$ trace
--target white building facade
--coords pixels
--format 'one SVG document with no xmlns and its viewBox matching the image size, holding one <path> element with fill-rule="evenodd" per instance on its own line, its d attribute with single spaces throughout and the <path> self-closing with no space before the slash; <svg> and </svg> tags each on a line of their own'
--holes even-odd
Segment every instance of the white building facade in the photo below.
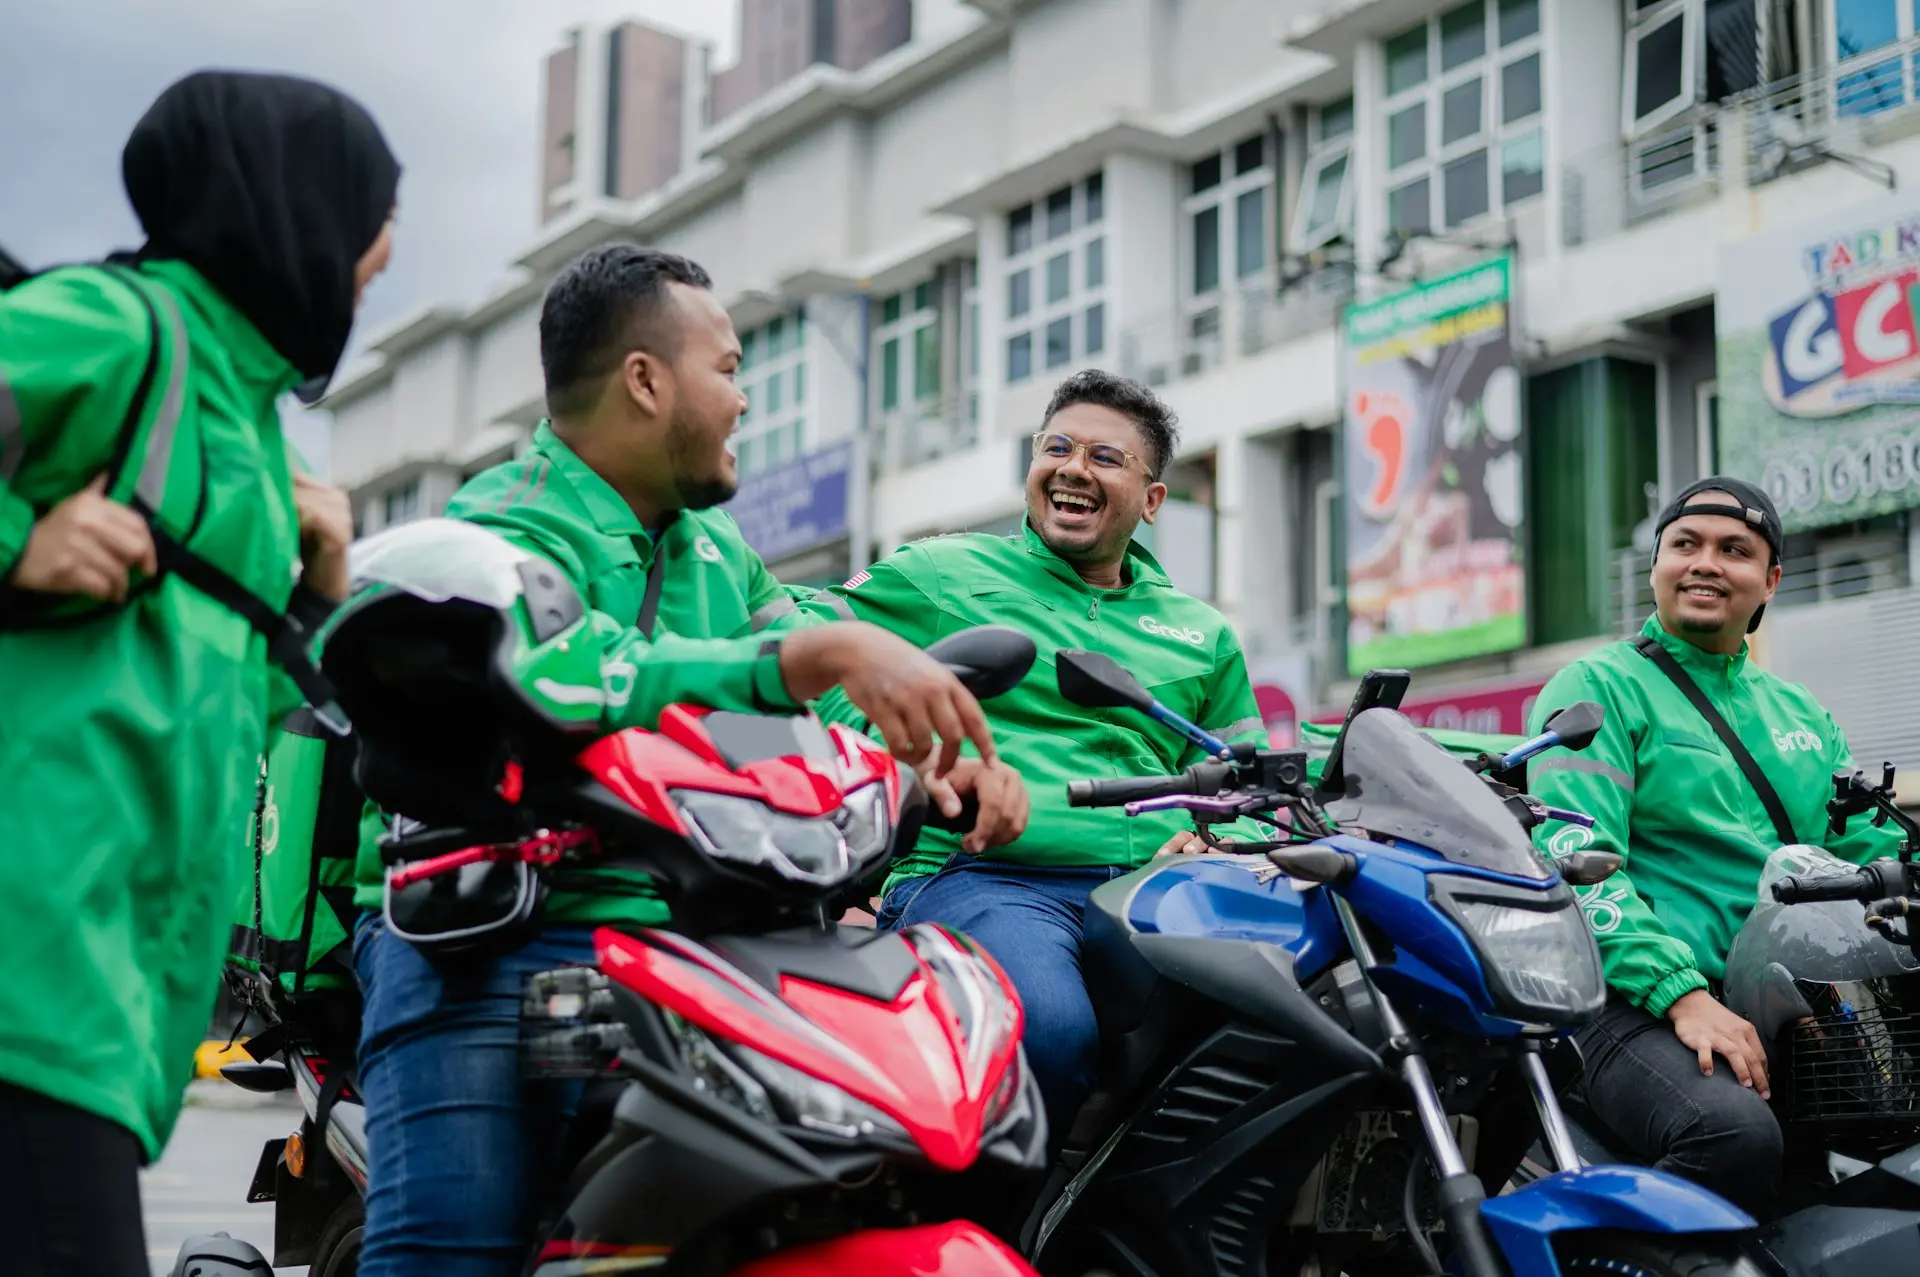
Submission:
<svg viewBox="0 0 1920 1277">
<path fill-rule="evenodd" d="M 477 307 L 427 310 L 382 333 L 331 394 L 333 478 L 351 489 L 363 531 L 437 511 L 464 478 L 522 448 L 542 410 L 536 320 L 544 284 L 575 253 L 616 238 L 688 254 L 710 270 L 749 350 L 739 452 L 746 477 L 779 475 L 818 536 L 787 535 L 770 561 L 787 580 L 827 581 L 908 539 L 945 531 L 1017 528 L 1027 444 L 1055 384 L 1079 367 L 1105 366 L 1151 382 L 1182 416 L 1184 441 L 1153 547 L 1185 589 L 1211 599 L 1238 627 L 1274 724 L 1338 702 L 1350 683 L 1342 650 L 1339 446 L 1342 308 L 1505 250 L 1515 257 L 1513 338 L 1525 385 L 1530 642 L 1517 651 L 1415 672 L 1430 722 L 1513 729 L 1532 689 L 1574 655 L 1639 624 L 1649 609 L 1643 524 L 1662 497 L 1717 466 L 1715 316 L 1724 244 L 1843 213 L 1920 182 L 1920 41 L 1910 0 L 921 0 L 910 43 L 855 73 L 820 65 L 700 134 L 680 175 L 636 203 L 587 200 L 543 232 Z M 1760 658 L 1824 695 L 1863 753 L 1920 764 L 1920 729 L 1904 725 L 1876 680 L 1920 671 L 1900 640 L 1919 609 L 1905 512 L 1795 536 L 1786 589 L 1761 637 Z M 816 454 L 851 457 L 835 499 L 806 488 L 795 463 Z"/>
</svg>

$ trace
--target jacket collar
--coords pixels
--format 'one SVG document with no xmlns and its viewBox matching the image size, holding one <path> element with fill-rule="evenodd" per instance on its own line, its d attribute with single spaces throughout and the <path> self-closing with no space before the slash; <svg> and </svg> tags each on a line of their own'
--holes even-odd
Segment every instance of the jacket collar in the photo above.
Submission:
<svg viewBox="0 0 1920 1277">
<path fill-rule="evenodd" d="M 606 480 L 584 462 L 552 428 L 550 420 L 543 418 L 536 427 L 532 448 L 548 461 L 557 477 L 565 482 L 578 499 L 597 528 L 609 536 L 639 538 L 642 544 L 651 547 L 653 539 L 626 502 Z"/>
<path fill-rule="evenodd" d="M 1744 640 L 1738 652 L 1730 656 L 1707 652 L 1665 630 L 1656 613 L 1648 618 L 1642 630 L 1642 635 L 1650 635 L 1674 656 L 1683 669 L 1696 676 L 1706 675 L 1730 681 L 1739 678 L 1745 669 L 1750 646 Z"/>
<path fill-rule="evenodd" d="M 1129 541 L 1124 574 L 1127 584 L 1119 590 L 1101 590 L 1102 594 L 1123 594 L 1139 586 L 1154 585 L 1165 586 L 1170 584 L 1167 574 L 1152 555 L 1136 541 Z M 1050 573 L 1068 584 L 1089 592 L 1095 592 L 1095 587 L 1088 585 L 1075 569 L 1052 550 L 1033 527 L 1030 517 L 1023 517 L 1023 539 L 1026 552 L 1040 561 Z"/>
<path fill-rule="evenodd" d="M 179 260 L 167 259 L 144 262 L 139 269 L 165 283 L 210 331 L 216 344 L 223 350 L 236 376 L 246 385 L 270 387 L 275 395 L 291 388 L 301 379 L 294 368 L 238 309 L 193 267 Z"/>
</svg>

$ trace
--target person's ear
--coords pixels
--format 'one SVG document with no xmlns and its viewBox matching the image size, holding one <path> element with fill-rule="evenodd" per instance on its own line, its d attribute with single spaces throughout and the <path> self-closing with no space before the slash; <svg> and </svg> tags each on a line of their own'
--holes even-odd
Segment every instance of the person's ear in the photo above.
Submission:
<svg viewBox="0 0 1920 1277">
<path fill-rule="evenodd" d="M 1773 598 L 1783 574 L 1782 565 L 1776 561 L 1772 565 L 1767 572 L 1765 601 L 1770 602 Z"/>
<path fill-rule="evenodd" d="M 1142 520 L 1149 524 L 1154 523 L 1157 514 L 1168 494 L 1168 487 L 1162 482 L 1157 481 L 1150 484 L 1146 489 Z"/>
<path fill-rule="evenodd" d="M 622 386 L 627 396 L 643 415 L 659 418 L 668 415 L 672 406 L 674 386 L 671 370 L 665 362 L 651 352 L 636 350 L 628 353 L 623 360 L 620 369 Z"/>
</svg>

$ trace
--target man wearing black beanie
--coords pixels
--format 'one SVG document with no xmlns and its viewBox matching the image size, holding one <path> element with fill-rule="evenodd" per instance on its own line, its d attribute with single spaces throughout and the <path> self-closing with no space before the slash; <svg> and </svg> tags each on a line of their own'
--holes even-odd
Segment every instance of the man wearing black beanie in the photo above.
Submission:
<svg viewBox="0 0 1920 1277">
<path fill-rule="evenodd" d="M 1716 475 L 1687 487 L 1658 519 L 1651 579 L 1657 608 L 1637 639 L 1607 645 L 1562 670 L 1544 689 L 1534 709 L 1535 731 L 1554 710 L 1585 699 L 1604 706 L 1605 728 L 1585 752 L 1551 751 L 1529 765 L 1533 791 L 1542 802 L 1590 814 L 1593 828 L 1549 821 L 1535 835 L 1549 856 L 1591 847 L 1622 855 L 1623 871 L 1578 893 L 1603 957 L 1610 994 L 1607 1009 L 1580 1036 L 1589 1105 L 1613 1137 L 1656 1167 L 1688 1177 L 1751 1210 L 1765 1211 L 1782 1180 L 1782 1133 L 1770 1109 L 1766 1050 L 1752 1024 L 1728 1008 L 1718 996 L 1732 939 L 1755 902 L 1766 859 L 1782 844 L 1817 844 L 1853 863 L 1895 853 L 1899 834 L 1859 820 L 1844 838 L 1829 838 L 1825 806 L 1834 769 L 1853 767 L 1845 737 L 1810 692 L 1751 665 L 1746 641 L 1781 581 L 1782 524 L 1766 493 L 1742 481 Z"/>
</svg>

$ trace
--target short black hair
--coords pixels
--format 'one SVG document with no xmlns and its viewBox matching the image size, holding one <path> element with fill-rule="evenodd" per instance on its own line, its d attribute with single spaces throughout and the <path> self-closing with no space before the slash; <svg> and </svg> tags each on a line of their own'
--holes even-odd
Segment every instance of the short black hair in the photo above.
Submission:
<svg viewBox="0 0 1920 1277">
<path fill-rule="evenodd" d="M 1099 369 L 1088 369 L 1071 375 L 1057 387 L 1047 406 L 1042 425 L 1046 425 L 1062 410 L 1076 405 L 1087 404 L 1108 408 L 1128 418 L 1146 436 L 1152 455 L 1149 459 L 1152 479 L 1159 480 L 1175 454 L 1179 437 L 1177 415 L 1149 387 L 1135 380 Z"/>
<path fill-rule="evenodd" d="M 669 285 L 675 283 L 710 290 L 712 278 L 696 263 L 685 257 L 618 241 L 587 250 L 561 270 L 546 292 L 538 325 L 547 412 L 556 417 L 574 416 L 590 408 L 602 382 L 631 350 L 645 349 L 671 359 L 678 350 L 679 333 L 669 316 Z"/>
</svg>

